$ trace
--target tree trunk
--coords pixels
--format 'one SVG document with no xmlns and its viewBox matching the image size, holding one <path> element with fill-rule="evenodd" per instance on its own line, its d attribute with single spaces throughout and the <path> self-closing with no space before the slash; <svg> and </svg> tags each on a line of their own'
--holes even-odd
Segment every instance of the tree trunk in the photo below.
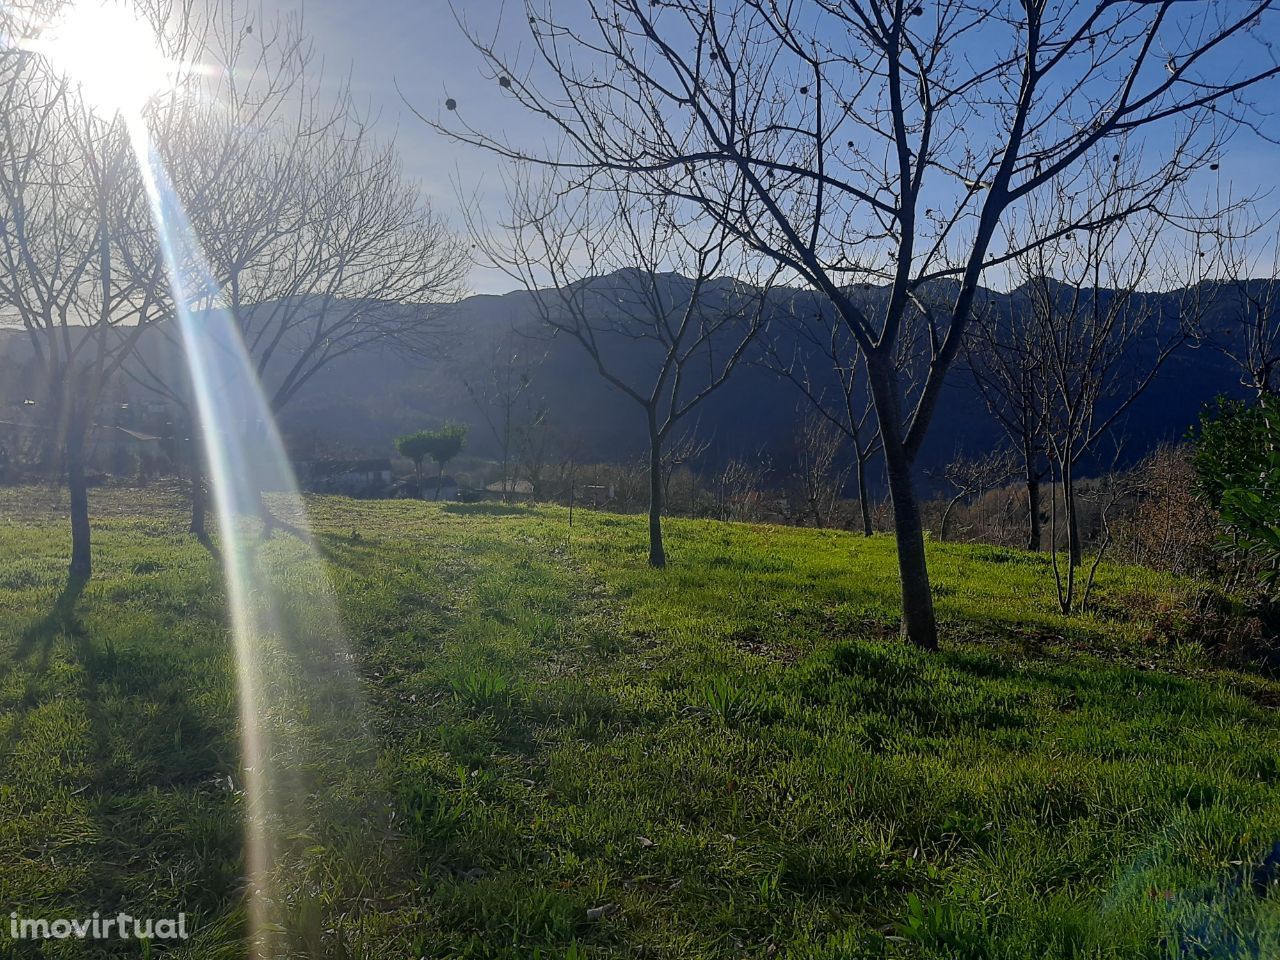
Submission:
<svg viewBox="0 0 1280 960">
<path fill-rule="evenodd" d="M 509 478 L 510 462 L 511 430 L 510 419 L 510 408 L 508 408 L 505 422 L 502 449 L 502 462 L 501 466 L 502 476 L 502 502 L 506 503 L 510 501 L 510 486 L 511 482 Z"/>
<path fill-rule="evenodd" d="M 863 535 L 867 537 L 871 536 L 873 532 L 871 509 L 868 496 L 865 459 L 859 452 L 856 456 L 856 480 Z"/>
<path fill-rule="evenodd" d="M 819 495 L 811 488 L 810 492 L 807 498 L 809 511 L 813 521 L 815 529 L 820 529 L 824 526 L 822 514 L 819 502 Z"/>
<path fill-rule="evenodd" d="M 1062 480 L 1067 527 L 1069 562 L 1072 569 L 1081 566 L 1082 560 L 1082 547 L 1080 541 L 1077 500 L 1073 480 L 1073 464 L 1065 463 L 1062 476 Z"/>
<path fill-rule="evenodd" d="M 439 501 L 441 497 L 444 464 L 442 461 L 439 466 L 435 496 L 435 500 Z"/>
<path fill-rule="evenodd" d="M 1052 488 L 1051 535 L 1051 559 L 1061 614 L 1070 615 L 1073 609 L 1076 573 L 1077 566 L 1069 561 L 1065 577 L 1061 573 L 1058 559 L 1059 555 L 1057 536 L 1058 498 L 1057 494 L 1060 487 L 1064 492 L 1064 500 L 1071 501 L 1065 494 L 1071 489 L 1071 476 L 1070 466 L 1060 469 L 1056 478 L 1051 477 Z M 1071 531 L 1070 514 L 1070 506 L 1064 504 L 1067 514 L 1068 553 L 1072 552 L 1075 539 Z"/>
<path fill-rule="evenodd" d="M 934 650 L 939 644 L 924 546 L 923 529 L 902 428 L 901 406 L 896 373 L 890 360 L 878 358 L 868 360 L 869 379 L 881 433 L 889 489 L 894 517 L 894 528 L 902 593 L 902 635 L 909 642 L 923 649 Z"/>
<path fill-rule="evenodd" d="M 1041 510 L 1041 496 L 1039 479 L 1029 471 L 1026 480 L 1028 500 L 1027 508 L 1028 512 L 1028 536 L 1027 549 L 1032 552 L 1038 552 L 1041 547 L 1042 533 Z"/>
<path fill-rule="evenodd" d="M 666 559 L 661 522 L 662 497 L 661 442 L 651 415 L 650 422 L 650 467 L 649 472 L 650 488 L 649 511 L 649 563 L 652 568 L 663 568 L 666 564 Z"/>
<path fill-rule="evenodd" d="M 949 501 L 943 512 L 939 526 L 939 533 L 938 540 L 945 542 L 947 539 L 947 529 L 949 518 L 955 506 L 959 503 L 960 497 L 958 496 Z"/>
<path fill-rule="evenodd" d="M 76 418 L 72 416 L 69 426 L 66 443 L 66 465 L 69 496 L 72 545 L 69 574 L 72 579 L 86 579 L 91 575 L 92 565 L 91 533 L 90 529 L 87 484 L 84 459 L 85 431 Z"/>
<path fill-rule="evenodd" d="M 191 518 L 189 532 L 202 543 L 209 542 L 206 523 L 208 497 L 201 450 L 194 444 L 191 451 L 190 481 L 191 493 Z"/>
<path fill-rule="evenodd" d="M 262 524 L 262 529 L 259 535 L 261 540 L 268 540 L 273 536 L 275 529 L 279 526 L 279 522 L 265 501 L 264 491 L 259 487 L 255 486 L 253 494 L 257 515 Z"/>
</svg>

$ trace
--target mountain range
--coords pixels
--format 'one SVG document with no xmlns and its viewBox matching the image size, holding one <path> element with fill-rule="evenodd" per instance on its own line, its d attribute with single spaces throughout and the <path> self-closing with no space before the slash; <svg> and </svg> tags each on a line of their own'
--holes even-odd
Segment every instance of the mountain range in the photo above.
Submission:
<svg viewBox="0 0 1280 960">
<path fill-rule="evenodd" d="M 340 357 L 318 373 L 280 412 L 281 426 L 291 446 L 304 453 L 320 450 L 343 456 L 387 456 L 396 436 L 451 420 L 471 424 L 470 453 L 483 457 L 498 457 L 499 446 L 483 418 L 475 397 L 514 354 L 529 383 L 524 399 L 545 408 L 548 425 L 573 444 L 575 457 L 585 461 L 616 461 L 639 456 L 645 448 L 645 424 L 641 408 L 599 376 L 583 347 L 567 335 L 549 336 L 541 326 L 532 293 L 518 291 L 502 295 L 476 295 L 450 308 L 448 345 L 434 356 L 411 355 L 374 347 Z M 736 457 L 766 456 L 781 464 L 793 454 L 797 429 L 806 408 L 798 389 L 747 355 L 726 383 L 692 413 L 687 422 L 708 445 L 703 457 L 709 466 Z M 1222 351 L 1192 340 L 1170 358 L 1143 396 L 1131 407 L 1120 425 L 1122 463 L 1136 461 L 1158 444 L 1183 438 L 1205 405 L 1218 396 L 1241 394 L 1239 373 Z M 989 449 L 1001 441 L 1000 431 L 977 394 L 963 361 L 952 367 L 917 467 L 927 476 L 961 453 Z M 21 330 L 0 330 L 0 420 L 29 393 L 30 348 Z M 821 303 L 790 289 L 773 294 L 792 316 L 823 311 Z M 820 369 L 821 361 L 807 341 L 784 330 L 772 337 Z M 648 357 L 639 345 L 616 362 L 623 375 L 643 376 Z M 167 338 L 148 333 L 140 348 L 152 361 L 174 348 Z M 1147 294 L 1166 321 L 1182 292 Z M 874 309 L 884 291 L 869 287 L 859 295 Z M 592 279 L 605 300 L 618 278 Z M 677 298 L 685 277 L 662 277 Z M 1226 330 L 1231 324 L 1219 308 L 1211 324 Z M 987 293 L 991 300 L 1016 302 L 1018 294 Z M 136 384 L 121 388 L 130 396 L 146 395 Z"/>
</svg>

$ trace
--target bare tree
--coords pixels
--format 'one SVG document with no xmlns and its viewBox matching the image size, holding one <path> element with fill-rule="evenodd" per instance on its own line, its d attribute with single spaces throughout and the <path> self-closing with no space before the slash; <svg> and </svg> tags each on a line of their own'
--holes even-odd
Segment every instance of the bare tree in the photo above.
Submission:
<svg viewBox="0 0 1280 960">
<path fill-rule="evenodd" d="M 276 141 L 285 158 L 270 167 L 267 182 L 260 186 L 282 213 L 274 219 L 257 217 L 255 225 L 263 231 L 240 236 L 234 250 L 218 249 L 214 262 L 227 306 L 235 316 L 275 411 L 280 409 L 326 365 L 354 351 L 376 348 L 425 353 L 439 352 L 444 342 L 446 306 L 461 296 L 466 250 L 422 200 L 418 188 L 403 177 L 394 144 L 377 144 L 365 122 L 345 111 L 316 134 L 296 133 Z"/>
<path fill-rule="evenodd" d="M 546 357 L 537 353 L 538 341 L 512 328 L 499 335 L 492 348 L 489 361 L 478 379 L 464 379 L 463 383 L 500 449 L 502 496 L 504 501 L 509 499 L 513 483 L 512 469 L 513 459 L 518 463 L 528 459 L 542 461 L 538 455 L 543 439 L 538 430 L 548 415 L 541 397 L 533 391 L 534 372 Z"/>
<path fill-rule="evenodd" d="M 649 563 L 656 568 L 667 564 L 662 532 L 664 446 L 683 419 L 728 379 L 761 325 L 772 275 L 759 286 L 743 281 L 755 265 L 747 258 L 735 257 L 730 235 L 720 227 L 707 231 L 689 223 L 681 202 L 669 196 L 629 194 L 619 185 L 571 184 L 552 176 L 513 181 L 509 193 L 511 220 L 505 238 L 489 235 L 472 222 L 477 239 L 493 263 L 527 286 L 543 323 L 578 343 L 601 377 L 633 402 L 642 413 L 648 445 Z M 544 277 L 550 289 L 539 288 Z"/>
<path fill-rule="evenodd" d="M 128 132 L 118 116 L 98 111 L 84 99 L 79 87 L 34 52 L 6 56 L 0 122 L 0 300 L 25 330 L 39 366 L 46 393 L 44 424 L 55 432 L 68 487 L 72 541 L 69 574 L 80 581 L 93 570 L 85 450 L 105 389 L 145 329 L 164 315 L 162 266 L 157 258 L 146 198 Z M 35 36 L 55 10 L 51 5 L 36 4 L 0 13 L 0 32 L 20 38 Z"/>
<path fill-rule="evenodd" d="M 939 522 L 938 538 L 942 541 L 947 541 L 948 522 L 954 509 L 959 503 L 981 497 L 989 491 L 1007 483 L 1014 472 L 1014 453 L 1005 449 L 998 449 L 991 452 L 976 456 L 957 455 L 941 472 L 941 477 L 951 489 L 952 495 L 947 502 Z"/>
<path fill-rule="evenodd" d="M 687 426 L 678 434 L 670 438 L 664 446 L 662 454 L 662 493 L 664 506 L 670 511 L 672 502 L 672 485 L 678 471 L 683 467 L 685 476 L 689 479 L 690 492 L 689 501 L 691 514 L 692 510 L 694 476 L 692 472 L 693 465 L 699 461 L 710 447 L 710 442 L 699 435 L 698 427 L 696 423 Z"/>
<path fill-rule="evenodd" d="M 422 200 L 418 188 L 403 176 L 394 143 L 379 143 L 355 109 L 345 84 L 332 94 L 313 66 L 310 44 L 294 16 L 255 22 L 252 14 L 230 5 L 213 8 L 212 36 L 202 53 L 222 66 L 202 100 L 200 116 L 164 129 L 162 142 L 173 180 L 189 194 L 187 209 L 194 230 L 203 238 L 209 276 L 192 310 L 226 309 L 234 318 L 276 413 L 328 365 L 357 350 L 439 353 L 447 338 L 447 307 L 460 295 L 466 249 Z M 167 363 L 135 362 L 128 371 L 141 383 L 182 408 L 184 379 L 179 332 L 167 323 L 156 330 L 168 339 Z M 203 536 L 200 459 L 192 457 L 193 533 Z"/>
<path fill-rule="evenodd" d="M 1052 488 L 1050 517 L 1052 541 L 1055 545 L 1050 556 L 1060 612 L 1065 615 L 1088 609 L 1099 567 L 1113 541 L 1111 518 L 1118 505 L 1134 495 L 1137 483 L 1137 474 L 1133 472 L 1126 474 L 1113 469 L 1106 472 L 1093 486 L 1091 499 L 1099 530 L 1093 548 L 1093 557 L 1087 568 L 1080 564 L 1068 563 L 1064 571 L 1057 552 L 1059 505 L 1057 485 Z"/>
<path fill-rule="evenodd" d="M 1258 396 L 1273 395 L 1280 391 L 1280 233 L 1271 236 L 1262 249 L 1250 249 L 1249 242 L 1261 235 L 1258 229 L 1236 228 L 1224 244 L 1219 295 L 1209 314 L 1218 328 L 1209 331 L 1208 340 L 1236 365 L 1241 375 L 1241 384 Z M 1271 263 L 1265 271 L 1260 269 L 1268 245 L 1271 249 Z"/>
<path fill-rule="evenodd" d="M 446 332 L 444 308 L 461 294 L 467 251 L 403 173 L 394 141 L 380 141 L 356 105 L 347 81 L 329 82 L 320 69 L 299 15 L 284 14 L 265 19 L 260 12 L 228 0 L 210 5 L 194 53 L 208 68 L 195 121 L 168 125 L 161 133 L 171 180 L 188 194 L 186 213 L 207 260 L 206 302 L 192 307 L 225 309 L 234 316 L 274 411 L 280 411 L 325 365 L 353 351 L 383 347 L 398 351 L 439 351 Z"/>
<path fill-rule="evenodd" d="M 1022 255 L 1017 262 L 1022 281 L 1016 296 L 1025 312 L 1034 348 L 1038 351 L 1041 394 L 1038 405 L 1051 466 L 1061 487 L 1070 567 L 1081 565 L 1082 542 L 1076 498 L 1077 466 L 1115 426 L 1156 377 L 1169 357 L 1184 344 L 1198 324 L 1201 287 L 1187 282 L 1189 273 L 1202 271 L 1195 246 L 1189 255 L 1170 254 L 1157 245 L 1163 221 L 1157 216 L 1110 217 L 1106 206 L 1117 201 L 1106 188 L 1073 196 L 1059 194 L 1044 212 L 1045 221 L 1056 223 L 1080 217 L 1076 204 L 1097 206 L 1094 215 L 1107 222 L 1085 233 L 1065 234 Z M 1143 290 L 1182 288 L 1171 311 L 1166 298 Z"/>
<path fill-rule="evenodd" d="M 1042 540 L 1041 484 L 1048 472 L 1044 446 L 1044 353 L 1038 331 L 1024 310 L 1019 310 L 1012 299 L 992 297 L 975 314 L 973 329 L 965 341 L 966 360 L 979 394 L 1020 459 L 1022 478 L 1027 494 L 1027 550 L 1039 551 Z"/>
<path fill-rule="evenodd" d="M 1001 248 L 997 229 L 1009 213 L 1049 186 L 1070 187 L 1085 160 L 1118 153 L 1137 156 L 1140 131 L 1162 128 L 1160 155 L 1146 154 L 1112 182 L 1112 219 L 1160 204 L 1169 182 L 1183 182 L 1210 163 L 1237 122 L 1255 120 L 1243 97 L 1251 88 L 1280 74 L 1264 45 L 1276 18 L 1271 0 L 1216 7 L 1106 0 L 1003 0 L 993 5 L 962 0 L 819 3 L 681 0 L 587 0 L 587 15 L 561 21 L 533 0 L 524 4 L 532 52 L 521 61 L 498 49 L 489 26 L 467 32 L 490 76 L 557 134 L 552 153 L 468 125 L 456 97 L 445 104 L 457 117 L 437 125 L 448 134 L 515 160 L 556 165 L 584 180 L 605 172 L 626 178 L 636 191 L 666 192 L 700 208 L 704 217 L 754 251 L 770 258 L 827 298 L 864 351 L 888 473 L 903 591 L 903 631 L 914 644 L 933 648 L 937 635 L 912 467 L 925 439 L 949 369 L 962 345 L 982 276 L 1051 237 L 1019 236 Z M 893 361 L 904 322 L 922 288 L 943 278 L 956 282 L 947 308 L 926 310 L 927 375 L 914 402 L 907 408 Z M 860 282 L 889 284 L 883 308 L 865 311 L 849 293 Z M 1064 236 L 1094 225 L 1088 211 L 1058 228 Z"/>
<path fill-rule="evenodd" d="M 461 294 L 467 251 L 402 172 L 395 142 L 380 142 L 356 108 L 345 83 L 334 91 L 314 67 L 310 44 L 295 17 L 284 17 L 264 25 L 234 11 L 227 22 L 218 21 L 218 46 L 210 55 L 223 67 L 200 120 L 169 131 L 171 180 L 201 184 L 186 207 L 208 261 L 207 302 L 192 307 L 225 309 L 233 315 L 275 412 L 280 410 L 329 363 L 356 350 L 381 349 L 438 353 L 446 337 L 445 308 Z"/>
<path fill-rule="evenodd" d="M 318 119 L 317 101 L 303 80 L 312 52 L 297 17 L 281 16 L 265 21 L 233 3 L 221 3 L 202 8 L 203 19 L 196 23 L 193 8 L 186 9 L 185 28 L 175 39 L 185 47 L 181 57 L 220 67 L 199 72 L 198 95 L 187 100 L 182 111 L 167 111 L 153 127 L 152 138 L 168 169 L 170 182 L 185 195 L 187 218 L 202 239 L 202 248 L 217 255 L 191 267 L 216 274 L 202 279 L 195 299 L 186 306 L 196 310 L 222 307 L 221 290 L 233 282 L 239 263 L 250 261 L 283 227 L 288 188 L 302 176 L 298 161 L 310 130 L 323 129 L 337 114 Z M 209 493 L 200 432 L 180 335 L 171 311 L 153 325 L 121 368 L 134 382 L 165 401 L 174 411 L 178 463 L 188 472 L 191 504 L 190 533 L 208 545 L 206 519 Z M 147 341 L 159 339 L 158 350 L 146 351 Z"/>
<path fill-rule="evenodd" d="M 799 429 L 795 438 L 795 470 L 793 481 L 799 507 L 794 512 L 798 523 L 803 524 L 807 518 L 815 527 L 836 527 L 838 510 L 851 467 L 842 461 L 847 444 L 845 436 L 837 425 L 817 411 L 808 409 L 801 417 Z"/>
<path fill-rule="evenodd" d="M 770 464 L 767 454 L 762 450 L 753 455 L 743 458 L 733 458 L 725 464 L 715 479 L 716 517 L 721 520 L 752 522 L 762 519 L 765 493 L 765 483 Z"/>
<path fill-rule="evenodd" d="M 169 323 L 156 326 L 156 332 L 165 338 L 170 348 L 167 355 L 157 360 L 147 357 L 144 350 L 135 351 L 122 366 L 124 374 L 141 387 L 162 399 L 172 412 L 174 462 L 180 475 L 185 472 L 188 482 L 191 510 L 188 531 L 205 546 L 212 544 L 206 527 L 210 493 L 196 401 L 183 365 L 174 362 L 178 348 L 173 339 L 174 334 Z"/>
<path fill-rule="evenodd" d="M 522 475 L 529 481 L 532 497 L 536 500 L 546 499 L 549 485 L 553 481 L 555 462 L 559 460 L 566 461 L 573 458 L 566 456 L 567 439 L 552 418 L 549 406 L 539 396 L 535 405 L 530 407 L 530 415 L 518 422 L 515 433 L 517 475 Z"/>
<path fill-rule="evenodd" d="M 869 478 L 870 465 L 881 446 L 864 353 L 849 328 L 822 303 L 812 304 L 812 298 L 793 295 L 789 307 L 776 311 L 761 338 L 760 364 L 796 387 L 812 407 L 847 439 L 851 453 L 863 535 L 870 536 L 873 531 Z M 911 330 L 900 338 L 895 362 L 907 396 L 912 395 L 916 341 Z"/>
</svg>

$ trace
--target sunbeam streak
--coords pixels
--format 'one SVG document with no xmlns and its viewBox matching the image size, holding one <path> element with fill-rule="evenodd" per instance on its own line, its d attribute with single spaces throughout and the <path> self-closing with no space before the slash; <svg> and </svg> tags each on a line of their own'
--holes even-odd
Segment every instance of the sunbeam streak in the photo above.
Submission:
<svg viewBox="0 0 1280 960">
<path fill-rule="evenodd" d="M 310 536 L 304 507 L 270 408 L 243 340 L 149 131 L 144 112 L 149 102 L 185 71 L 162 55 L 156 32 L 126 1 L 68 6 L 62 18 L 22 44 L 78 84 L 87 109 L 104 123 L 125 123 L 146 194 L 181 336 L 214 494 L 234 653 L 242 748 L 249 956 L 262 958 L 328 955 L 339 930 L 324 908 L 344 895 L 332 889 L 343 866 L 357 873 L 368 858 L 380 859 L 386 847 L 374 833 L 391 822 L 374 786 L 372 740 L 364 726 L 365 713 L 325 566 Z M 309 882 L 322 871 L 328 884 Z M 317 890 L 331 899 L 319 904 Z M 271 538 L 276 529 L 290 535 Z"/>
<path fill-rule="evenodd" d="M 182 209 L 169 184 L 141 117 L 133 116 L 128 121 L 170 282 L 203 434 L 204 451 L 213 481 L 232 630 L 235 638 L 246 802 L 246 861 L 252 882 L 250 922 L 256 932 L 269 928 L 263 885 L 272 860 L 268 834 L 266 764 L 269 751 L 264 741 L 256 639 L 266 633 L 251 591 L 253 558 L 237 518 L 261 467 L 275 468 L 277 482 L 284 459 L 273 426 L 260 418 L 265 405 L 255 378 L 244 375 L 251 369 L 228 312 L 217 305 L 216 287 L 198 268 L 201 258 Z M 249 456 L 244 441 L 256 434 L 269 456 Z M 206 298 L 210 305 L 197 321 L 189 304 Z M 259 944 L 267 956 L 272 954 L 268 944 Z"/>
<path fill-rule="evenodd" d="M 298 918 L 315 915 L 300 902 L 299 861 L 288 840 L 315 834 L 320 808 L 334 799 L 316 797 L 316 785 L 355 781 L 369 742 L 362 725 L 363 712 L 328 581 L 307 531 L 305 511 L 274 420 L 232 315 L 219 304 L 219 294 L 200 248 L 140 115 L 126 118 L 146 188 L 170 284 L 203 434 L 204 449 L 213 485 L 236 660 L 246 800 L 246 858 L 250 881 L 251 955 L 264 958 L 297 954 L 296 936 L 309 939 Z M 255 529 L 251 519 L 270 509 L 276 513 L 271 525 L 287 528 L 294 537 L 287 545 L 270 542 Z M 283 891 L 277 881 L 286 874 L 293 879 Z"/>
</svg>

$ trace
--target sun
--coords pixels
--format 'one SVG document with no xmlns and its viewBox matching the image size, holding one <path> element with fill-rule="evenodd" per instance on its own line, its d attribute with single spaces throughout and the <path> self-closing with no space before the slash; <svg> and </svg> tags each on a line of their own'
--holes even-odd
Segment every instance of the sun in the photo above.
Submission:
<svg viewBox="0 0 1280 960">
<path fill-rule="evenodd" d="M 98 110 L 110 114 L 139 112 L 151 98 L 173 83 L 178 66 L 163 55 L 156 29 L 142 18 L 131 3 L 108 0 L 90 0 L 69 6 L 62 17 L 23 46 L 43 55 L 52 65 L 78 84 L 85 99 Z"/>
</svg>

